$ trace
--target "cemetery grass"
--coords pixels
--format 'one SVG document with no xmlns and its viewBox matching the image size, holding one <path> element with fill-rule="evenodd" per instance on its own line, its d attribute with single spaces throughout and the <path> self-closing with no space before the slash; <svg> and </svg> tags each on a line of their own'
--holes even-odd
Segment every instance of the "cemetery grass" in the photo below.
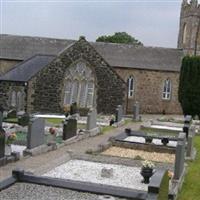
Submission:
<svg viewBox="0 0 200 200">
<path fill-rule="evenodd" d="M 16 118 L 7 118 L 3 120 L 4 122 L 9 123 L 18 123 L 18 119 Z"/>
<path fill-rule="evenodd" d="M 178 200 L 199 200 L 200 198 L 200 136 L 196 136 L 195 139 L 195 145 L 197 152 L 196 160 L 192 162 L 188 162 L 188 169 L 182 189 L 179 195 L 178 196 Z"/>
</svg>

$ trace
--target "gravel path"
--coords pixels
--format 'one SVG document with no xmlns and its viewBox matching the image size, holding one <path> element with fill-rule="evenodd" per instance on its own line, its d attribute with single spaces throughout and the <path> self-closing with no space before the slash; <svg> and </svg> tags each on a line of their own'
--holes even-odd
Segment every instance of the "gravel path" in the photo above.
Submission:
<svg viewBox="0 0 200 200">
<path fill-rule="evenodd" d="M 103 196 L 98 195 L 89 193 L 85 193 L 64 189 L 39 185 L 22 183 L 16 183 L 16 184 L 1 192 L 0 195 L 0 200 L 102 200 Z M 124 200 L 126 199 L 119 198 L 115 198 L 112 200 Z"/>
</svg>

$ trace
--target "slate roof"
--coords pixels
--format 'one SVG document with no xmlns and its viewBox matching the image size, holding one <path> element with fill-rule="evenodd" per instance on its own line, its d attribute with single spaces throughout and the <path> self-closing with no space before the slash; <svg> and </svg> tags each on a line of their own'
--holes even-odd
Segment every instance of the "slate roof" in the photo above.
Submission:
<svg viewBox="0 0 200 200">
<path fill-rule="evenodd" d="M 145 47 L 123 44 L 118 44 L 95 42 L 91 42 L 91 44 L 110 65 L 114 67 L 120 67 L 152 70 L 171 71 L 180 72 L 181 61 L 183 54 L 182 50 L 169 48 L 151 47 Z M 8 35 L 2 34 L 4 35 L 0 35 L 0 59 L 3 58 L 20 60 L 24 60 L 33 55 L 38 54 L 50 54 L 57 55 L 64 49 L 68 46 L 73 44 L 76 40 L 70 40 L 47 38 L 22 36 Z"/>
<path fill-rule="evenodd" d="M 26 82 L 38 72 L 44 67 L 52 61 L 55 57 L 56 56 L 48 55 L 36 55 L 22 62 L 17 65 L 12 69 L 5 74 L 0 77 L 0 81 L 3 80 L 15 81 Z"/>
</svg>

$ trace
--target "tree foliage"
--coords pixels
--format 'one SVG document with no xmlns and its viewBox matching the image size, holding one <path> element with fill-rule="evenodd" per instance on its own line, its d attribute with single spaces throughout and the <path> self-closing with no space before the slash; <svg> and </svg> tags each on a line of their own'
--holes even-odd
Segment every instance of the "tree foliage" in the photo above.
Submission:
<svg viewBox="0 0 200 200">
<path fill-rule="evenodd" d="M 96 42 L 102 42 L 117 43 L 131 44 L 138 45 L 142 45 L 143 47 L 143 44 L 138 40 L 133 37 L 125 32 L 117 32 L 113 35 L 107 35 L 101 36 L 96 39 Z"/>
<path fill-rule="evenodd" d="M 199 56 L 195 56 L 189 57 L 191 56 L 187 56 L 183 58 L 182 63 L 180 76 L 179 87 L 178 95 L 179 101 L 181 104 L 183 111 L 184 115 L 191 115 L 193 116 L 198 115 L 200 118 L 200 58 Z"/>
</svg>

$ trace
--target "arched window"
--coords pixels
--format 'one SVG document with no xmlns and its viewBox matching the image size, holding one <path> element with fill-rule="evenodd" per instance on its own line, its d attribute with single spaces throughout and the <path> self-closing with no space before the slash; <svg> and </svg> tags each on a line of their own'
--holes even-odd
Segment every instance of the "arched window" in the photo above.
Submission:
<svg viewBox="0 0 200 200">
<path fill-rule="evenodd" d="M 183 44 L 186 44 L 187 36 L 187 27 L 186 22 L 183 27 L 183 42 L 182 40 Z"/>
<path fill-rule="evenodd" d="M 12 91 L 11 96 L 11 105 L 12 107 L 16 107 L 17 103 L 16 100 L 17 100 L 16 96 L 16 92 L 14 91 Z"/>
<path fill-rule="evenodd" d="M 163 91 L 162 98 L 166 100 L 170 100 L 171 96 L 171 81 L 168 79 L 167 78 L 164 82 Z"/>
<path fill-rule="evenodd" d="M 93 105 L 94 91 L 95 88 L 94 81 L 95 80 L 94 75 L 91 69 L 83 62 L 79 62 L 69 67 L 66 73 L 65 83 L 64 100 L 64 105 L 68 104 L 72 104 L 73 102 L 77 102 L 78 106 L 83 107 L 92 107 Z"/>
<path fill-rule="evenodd" d="M 127 81 L 128 87 L 128 97 L 131 98 L 134 96 L 134 77 L 132 76 L 130 76 Z"/>
</svg>

